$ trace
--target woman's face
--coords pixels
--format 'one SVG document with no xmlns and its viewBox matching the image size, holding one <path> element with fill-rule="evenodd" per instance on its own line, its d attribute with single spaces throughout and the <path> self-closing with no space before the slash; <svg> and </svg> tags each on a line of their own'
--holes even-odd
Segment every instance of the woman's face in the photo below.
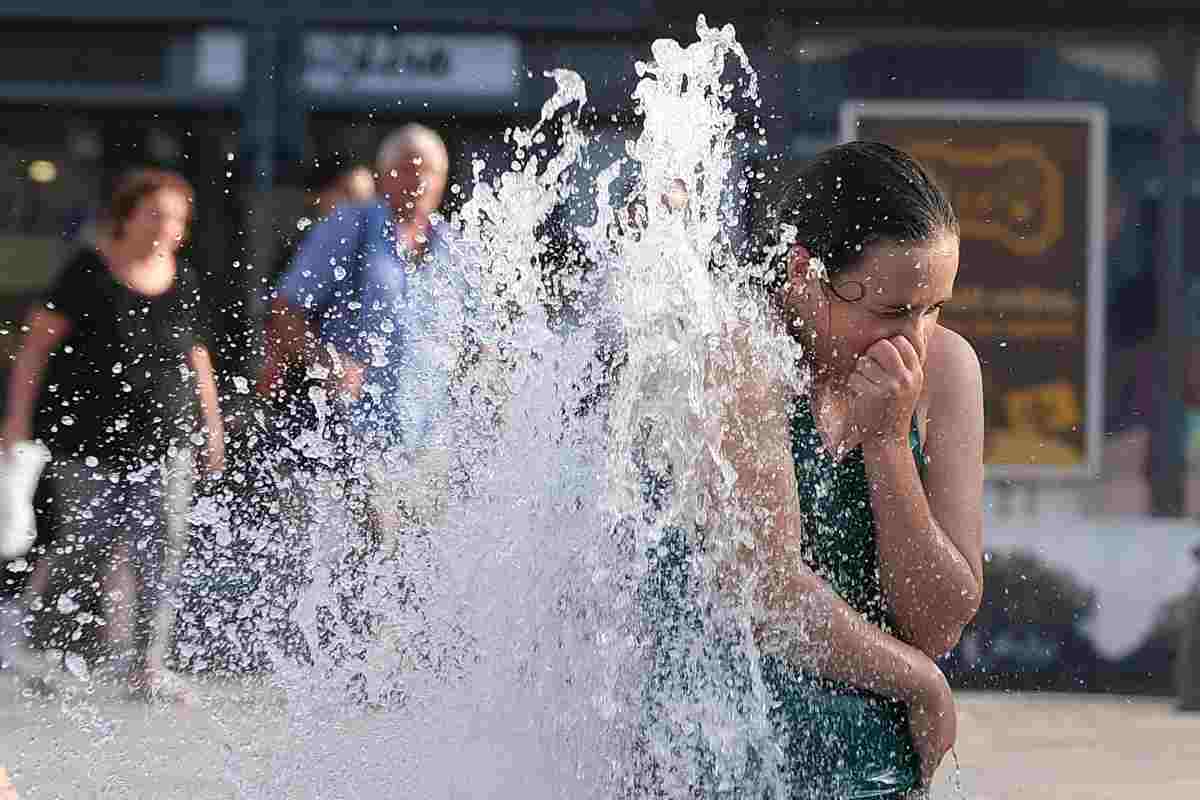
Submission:
<svg viewBox="0 0 1200 800">
<path fill-rule="evenodd" d="M 959 264 L 959 237 L 945 233 L 921 243 L 878 242 L 865 248 L 863 256 L 855 267 L 838 274 L 828 285 L 816 276 L 809 278 L 809 255 L 802 247 L 794 248 L 791 266 L 791 288 L 785 300 L 786 311 L 802 344 L 810 355 L 817 374 L 835 377 L 849 376 L 858 357 L 879 340 L 901 335 L 909 339 L 924 363 L 929 342 L 943 305 L 950 299 Z"/>
<path fill-rule="evenodd" d="M 186 233 L 190 210 L 187 197 L 179 191 L 171 189 L 162 189 L 145 196 L 135 208 L 124 224 L 121 240 L 135 252 L 143 253 L 170 254 L 178 250 Z"/>
</svg>

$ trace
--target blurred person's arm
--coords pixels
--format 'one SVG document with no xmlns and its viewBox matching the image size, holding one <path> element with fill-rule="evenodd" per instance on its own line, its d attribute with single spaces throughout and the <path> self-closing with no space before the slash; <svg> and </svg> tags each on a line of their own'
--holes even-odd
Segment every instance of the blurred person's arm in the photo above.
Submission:
<svg viewBox="0 0 1200 800">
<path fill-rule="evenodd" d="M 224 469 L 225 449 L 223 421 L 220 413 L 218 395 L 212 362 L 208 350 L 202 345 L 197 344 L 193 346 L 190 352 L 190 364 L 196 376 L 197 389 L 204 423 L 207 430 L 207 454 L 206 463 L 209 471 L 218 472 Z"/>
<path fill-rule="evenodd" d="M 289 366 L 304 367 L 318 364 L 337 377 L 340 390 L 351 399 L 357 399 L 361 393 L 365 366 L 336 349 L 330 343 L 322 343 L 316 335 L 306 314 L 292 306 L 283 298 L 276 298 L 272 305 L 266 328 L 266 341 L 264 362 L 257 387 L 261 396 L 269 396 L 274 392 L 283 390 L 284 375 Z"/>
<path fill-rule="evenodd" d="M 284 374 L 289 365 L 305 363 L 316 338 L 304 313 L 291 307 L 283 298 L 277 297 L 272 303 L 266 324 L 264 364 L 258 382 L 258 391 L 264 397 L 281 388 Z"/>
<path fill-rule="evenodd" d="M 267 321 L 264 363 L 258 382 L 258 391 L 265 396 L 282 389 L 282 377 L 289 366 L 303 367 L 318 364 L 324 366 L 337 376 L 342 391 L 354 399 L 361 393 L 363 366 L 322 342 L 310 317 L 310 309 L 319 309 L 330 301 L 338 291 L 350 288 L 334 272 L 338 266 L 347 271 L 351 261 L 359 257 L 360 226 L 365 224 L 361 215 L 347 212 L 333 215 L 317 225 L 300 245 L 295 256 L 281 280 Z"/>
<path fill-rule="evenodd" d="M 30 439 L 32 435 L 34 408 L 41 390 L 44 374 L 51 352 L 70 334 L 71 324 L 67 317 L 43 307 L 39 307 L 32 311 L 26 321 L 27 333 L 15 357 L 8 380 L 7 410 L 0 433 L 0 445 L 7 446 L 13 443 Z"/>
</svg>

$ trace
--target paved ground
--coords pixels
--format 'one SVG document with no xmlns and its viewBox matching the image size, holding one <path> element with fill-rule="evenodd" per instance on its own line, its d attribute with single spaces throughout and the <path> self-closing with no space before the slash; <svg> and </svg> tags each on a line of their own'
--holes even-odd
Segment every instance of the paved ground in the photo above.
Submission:
<svg viewBox="0 0 1200 800">
<path fill-rule="evenodd" d="M 21 800 L 60 798 L 277 798 L 297 796 L 327 798 L 382 796 L 340 791 L 337 781 L 321 788 L 308 776 L 297 792 L 294 780 L 278 777 L 300 765 L 311 767 L 316 738 L 345 741 L 382 741 L 387 726 L 364 721 L 341 724 L 334 730 L 308 733 L 308 749 L 296 745 L 295 731 L 288 729 L 279 698 L 267 690 L 225 684 L 209 690 L 205 707 L 193 710 L 150 711 L 103 688 L 49 702 L 19 693 L 7 676 L 0 673 L 0 766 L 8 769 Z M 957 751 L 961 772 L 944 768 L 935 796 L 939 800 L 1041 800 L 1093 800 L 1114 799 L 1194 800 L 1200 796 L 1200 714 L 1179 714 L 1165 701 L 1113 697 L 963 693 L 960 697 L 960 741 Z M 368 769 L 365 757 L 348 766 L 346 750 L 330 756 L 329 775 L 345 769 Z"/>
<path fill-rule="evenodd" d="M 963 694 L 960 698 L 960 734 L 958 750 L 963 792 L 939 791 L 939 798 L 965 797 L 974 800 L 1050 800 L 1194 800 L 1200 797 L 1200 714 L 1181 714 L 1166 701 L 1114 697 L 1013 694 Z"/>
</svg>

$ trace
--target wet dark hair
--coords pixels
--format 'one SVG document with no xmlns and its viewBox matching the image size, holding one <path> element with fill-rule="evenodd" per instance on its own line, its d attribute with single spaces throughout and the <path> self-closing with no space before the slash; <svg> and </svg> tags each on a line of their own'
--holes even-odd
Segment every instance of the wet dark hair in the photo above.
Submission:
<svg viewBox="0 0 1200 800">
<path fill-rule="evenodd" d="M 821 259 L 831 282 L 857 265 L 868 245 L 883 241 L 923 242 L 942 232 L 959 234 L 958 218 L 947 196 L 926 169 L 907 153 L 884 143 L 857 141 L 828 148 L 800 169 L 780 176 L 775 186 L 766 188 L 766 195 L 776 199 L 759 221 L 752 239 L 759 261 L 781 244 L 784 224 L 796 227 L 795 243 L 804 246 L 811 255 Z M 787 282 L 787 253 L 778 251 L 760 281 L 772 294 Z"/>
<path fill-rule="evenodd" d="M 120 239 L 125 235 L 125 226 L 140 204 L 144 199 L 163 190 L 175 191 L 185 197 L 188 209 L 188 226 L 190 226 L 195 195 L 195 191 L 189 182 L 179 173 L 169 170 L 150 168 L 137 168 L 124 173 L 119 178 L 114 187 L 110 202 L 103 216 L 104 220 L 111 225 L 112 233 L 115 238 Z"/>
</svg>

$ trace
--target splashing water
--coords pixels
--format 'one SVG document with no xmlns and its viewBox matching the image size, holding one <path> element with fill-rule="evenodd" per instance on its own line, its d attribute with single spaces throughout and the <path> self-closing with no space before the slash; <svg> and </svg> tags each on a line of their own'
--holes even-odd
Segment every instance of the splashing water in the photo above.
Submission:
<svg viewBox="0 0 1200 800">
<path fill-rule="evenodd" d="M 781 787 L 746 601 L 715 590 L 722 563 L 745 534 L 714 522 L 731 477 L 721 453 L 722 412 L 729 390 L 713 373 L 734 330 L 750 330 L 756 365 L 776 379 L 793 372 L 794 344 L 769 332 L 734 288 L 750 269 L 733 264 L 731 236 L 739 221 L 729 201 L 735 162 L 736 103 L 757 103 L 757 78 L 731 26 L 711 30 L 700 17 L 697 42 L 656 41 L 651 62 L 636 64 L 640 135 L 589 186 L 575 181 L 590 138 L 580 125 L 587 89 L 579 75 L 560 69 L 546 75 L 558 85 L 535 126 L 510 131 L 511 168 L 490 183 L 477 160 L 473 191 L 455 221 L 454 270 L 480 304 L 469 313 L 446 312 L 414 338 L 444 370 L 470 329 L 475 355 L 457 373 L 438 439 L 418 457 L 360 442 L 352 460 L 329 440 L 337 418 L 322 391 L 312 395 L 317 424 L 269 461 L 256 486 L 256 508 L 246 511 L 228 493 L 202 499 L 195 514 L 222 548 L 240 542 L 256 572 L 256 588 L 225 619 L 183 615 L 181 653 L 201 660 L 196 631 L 222 642 L 231 660 L 266 661 L 285 699 L 286 749 L 229 753 L 227 775 L 247 797 L 683 797 L 702 787 L 712 796 L 747 796 Z M 556 257 L 546 225 L 558 208 L 596 205 L 595 223 L 570 231 L 590 268 L 561 275 L 558 288 L 547 285 L 545 265 Z M 627 172 L 635 174 L 633 195 L 614 207 L 609 199 Z M 260 415 L 255 422 L 269 442 L 271 422 Z"/>
</svg>

